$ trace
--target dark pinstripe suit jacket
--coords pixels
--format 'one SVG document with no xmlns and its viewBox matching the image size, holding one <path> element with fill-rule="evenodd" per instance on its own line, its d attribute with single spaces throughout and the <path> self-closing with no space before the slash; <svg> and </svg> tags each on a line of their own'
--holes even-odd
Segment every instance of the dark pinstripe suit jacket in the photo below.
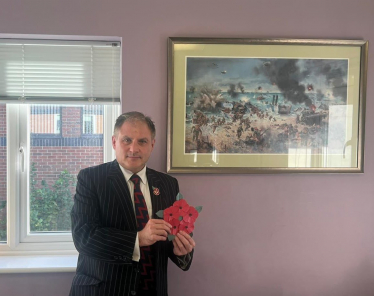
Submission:
<svg viewBox="0 0 374 296">
<path fill-rule="evenodd" d="M 78 177 L 74 206 L 71 213 L 72 223 L 72 233 L 74 242 L 79 254 L 76 274 L 73 280 L 70 296 L 92 296 L 101 295 L 105 296 L 130 295 L 136 295 L 139 277 L 139 271 L 132 263 L 132 258 L 137 231 L 134 209 L 129 190 L 125 179 L 117 161 L 112 162 L 81 170 Z M 148 168 L 146 173 L 150 190 L 153 214 L 172 205 L 179 191 L 177 179 L 167 175 Z M 173 252 L 173 244 L 168 241 L 153 244 L 155 254 L 157 289 L 158 296 L 167 296 L 167 269 L 168 257 L 183 270 L 189 269 L 192 259 L 192 253 L 188 265 L 184 264 Z M 154 195 L 152 186 L 159 189 L 161 195 Z"/>
</svg>

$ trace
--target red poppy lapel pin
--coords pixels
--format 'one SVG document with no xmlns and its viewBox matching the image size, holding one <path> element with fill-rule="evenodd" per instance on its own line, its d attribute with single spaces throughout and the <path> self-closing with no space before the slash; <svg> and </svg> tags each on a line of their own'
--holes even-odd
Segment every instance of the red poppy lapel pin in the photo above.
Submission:
<svg viewBox="0 0 374 296">
<path fill-rule="evenodd" d="M 152 186 L 153 192 L 153 194 L 157 196 L 160 195 L 160 192 L 158 188 Z"/>
<path fill-rule="evenodd" d="M 156 213 L 157 216 L 164 219 L 164 220 L 172 225 L 171 234 L 167 236 L 170 242 L 176 237 L 174 236 L 180 231 L 184 231 L 192 236 L 192 232 L 194 229 L 194 224 L 199 214 L 202 210 L 202 206 L 195 207 L 191 206 L 183 199 L 183 195 L 179 192 L 173 205 L 164 210 L 161 210 Z"/>
</svg>

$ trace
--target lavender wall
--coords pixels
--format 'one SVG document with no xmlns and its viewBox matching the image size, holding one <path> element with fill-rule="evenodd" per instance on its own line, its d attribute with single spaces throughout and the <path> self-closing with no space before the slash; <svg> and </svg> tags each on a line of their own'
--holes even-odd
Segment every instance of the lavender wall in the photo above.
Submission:
<svg viewBox="0 0 374 296">
<path fill-rule="evenodd" d="M 357 175 L 178 175 L 181 189 L 192 205 L 204 205 L 195 236 L 197 243 L 195 261 L 190 271 L 183 273 L 170 266 L 170 295 L 239 296 L 258 295 L 295 295 L 362 296 L 374 294 L 374 191 L 374 162 L 372 150 L 374 139 L 371 128 L 374 124 L 374 105 L 371 100 L 374 93 L 373 78 L 373 48 L 369 52 L 369 63 L 367 99 L 365 174 Z M 297 38 L 374 39 L 374 2 L 370 0 L 262 0 L 192 0 L 186 1 L 170 0 L 73 0 L 0 0 L 0 29 L 2 33 L 96 35 L 114 35 L 123 37 L 123 110 L 140 110 L 153 116 L 158 128 L 156 147 L 149 166 L 162 171 L 166 171 L 167 81 L 167 36 L 210 37 Z M 0 294 L 4 296 L 17 295 L 67 295 L 73 274 L 44 274 L 22 275 L 0 275 Z"/>
</svg>

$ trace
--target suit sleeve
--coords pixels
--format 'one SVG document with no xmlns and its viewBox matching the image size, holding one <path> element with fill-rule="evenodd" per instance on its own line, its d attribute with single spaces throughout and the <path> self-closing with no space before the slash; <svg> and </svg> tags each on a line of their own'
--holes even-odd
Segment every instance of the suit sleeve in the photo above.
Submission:
<svg viewBox="0 0 374 296">
<path fill-rule="evenodd" d="M 134 249 L 137 231 L 124 231 L 116 228 L 104 227 L 101 224 L 97 185 L 98 182 L 94 182 L 93 174 L 88 172 L 88 170 L 83 170 L 78 174 L 76 192 L 74 199 L 74 205 L 71 212 L 72 230 L 73 241 L 79 253 L 96 259 L 124 264 L 130 264 L 132 261 L 132 257 Z"/>
<path fill-rule="evenodd" d="M 186 255 L 182 256 L 176 256 L 173 251 L 174 246 L 172 242 L 169 242 L 168 247 L 168 255 L 171 260 L 181 269 L 185 271 L 187 271 L 190 267 L 192 262 L 194 250 L 190 253 Z M 179 192 L 179 187 L 178 182 L 174 177 L 175 185 L 172 187 L 175 188 L 174 196 L 176 197 Z"/>
</svg>

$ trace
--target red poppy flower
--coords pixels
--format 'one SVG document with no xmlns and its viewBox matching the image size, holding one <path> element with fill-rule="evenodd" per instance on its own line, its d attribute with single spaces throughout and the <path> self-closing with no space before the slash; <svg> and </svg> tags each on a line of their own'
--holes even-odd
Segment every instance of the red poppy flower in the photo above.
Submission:
<svg viewBox="0 0 374 296">
<path fill-rule="evenodd" d="M 199 214 L 197 210 L 194 207 L 190 206 L 186 214 L 183 218 L 183 222 L 184 221 L 188 223 L 194 223 L 196 220 Z"/>
<path fill-rule="evenodd" d="M 172 220 L 168 222 L 172 225 L 171 232 L 172 235 L 176 235 L 179 232 L 180 222 L 178 219 L 172 219 Z"/>
<path fill-rule="evenodd" d="M 180 199 L 182 200 L 179 200 L 175 202 L 174 202 L 173 206 L 178 207 L 178 212 L 179 216 L 180 216 L 184 217 L 188 211 L 190 206 L 188 204 L 184 199 Z"/>
<path fill-rule="evenodd" d="M 169 222 L 175 219 L 176 220 L 180 219 L 179 218 L 179 208 L 175 206 L 172 206 L 164 210 L 164 220 L 167 222 Z"/>
<path fill-rule="evenodd" d="M 190 223 L 186 222 L 183 220 L 180 222 L 179 229 L 180 231 L 184 231 L 189 234 L 189 233 L 193 232 L 194 228 L 194 223 Z"/>
</svg>

